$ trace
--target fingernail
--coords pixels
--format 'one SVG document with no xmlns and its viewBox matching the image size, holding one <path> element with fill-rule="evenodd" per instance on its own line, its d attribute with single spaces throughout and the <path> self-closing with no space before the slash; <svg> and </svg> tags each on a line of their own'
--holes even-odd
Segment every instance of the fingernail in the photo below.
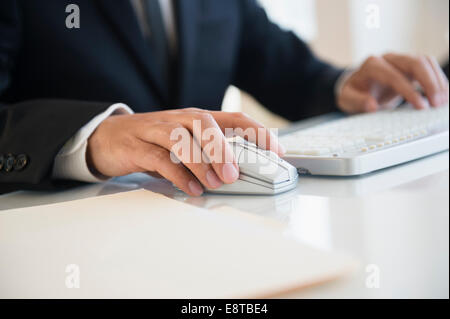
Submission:
<svg viewBox="0 0 450 319">
<path fill-rule="evenodd" d="M 421 110 L 422 109 L 426 109 L 430 106 L 429 105 L 425 99 L 424 98 L 420 98 L 418 102 L 418 104 Z"/>
<path fill-rule="evenodd" d="M 193 195 L 198 196 L 202 195 L 204 190 L 203 189 L 199 183 L 195 181 L 190 181 L 188 185 L 189 188 Z"/>
<path fill-rule="evenodd" d="M 224 182 L 230 184 L 234 182 L 238 179 L 239 175 L 239 173 L 238 171 L 233 164 L 227 163 L 223 165 L 223 172 Z"/>
<path fill-rule="evenodd" d="M 211 170 L 206 173 L 206 178 L 208 183 L 210 187 L 215 188 L 217 188 L 223 185 L 223 184 L 214 171 Z"/>
</svg>

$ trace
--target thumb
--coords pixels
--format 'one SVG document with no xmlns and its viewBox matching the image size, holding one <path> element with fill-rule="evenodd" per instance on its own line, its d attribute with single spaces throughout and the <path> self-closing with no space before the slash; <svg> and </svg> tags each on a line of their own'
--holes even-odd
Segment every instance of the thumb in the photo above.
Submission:
<svg viewBox="0 0 450 319">
<path fill-rule="evenodd" d="M 373 96 L 366 92 L 362 92 L 350 87 L 349 87 L 342 91 L 340 101 L 340 105 L 342 110 L 349 113 L 354 113 L 375 112 L 379 109 L 379 105 L 377 101 Z"/>
</svg>

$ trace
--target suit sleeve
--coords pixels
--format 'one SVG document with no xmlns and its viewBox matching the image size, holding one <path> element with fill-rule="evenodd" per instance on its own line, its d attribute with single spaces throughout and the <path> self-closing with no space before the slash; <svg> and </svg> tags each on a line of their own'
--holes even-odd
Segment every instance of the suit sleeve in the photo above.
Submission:
<svg viewBox="0 0 450 319">
<path fill-rule="evenodd" d="M 233 81 L 235 85 L 254 96 L 257 100 L 270 109 L 290 120 L 294 121 L 331 112 L 337 110 L 335 94 L 335 83 L 343 71 L 335 68 L 315 57 L 308 46 L 300 39 L 291 32 L 282 30 L 275 24 L 270 22 L 263 8 L 257 4 L 256 0 L 244 0 L 239 2 L 241 6 L 242 32 L 240 43 L 238 63 Z"/>
<path fill-rule="evenodd" d="M 0 193 L 10 192 L 19 189 L 37 189 L 52 188 L 56 182 L 51 179 L 52 168 L 55 157 L 66 142 L 83 126 L 91 119 L 109 107 L 112 103 L 95 103 L 76 101 L 52 100 L 32 100 L 15 103 L 5 101 L 4 94 L 9 86 L 16 56 L 20 49 L 20 21 L 17 6 L 18 1 L 12 0 L 1 0 L 0 5 L 0 156 L 2 169 L 0 171 Z M 6 158 L 11 157 L 16 158 L 20 155 L 26 157 L 26 166 L 18 169 L 13 169 L 6 171 Z"/>
</svg>

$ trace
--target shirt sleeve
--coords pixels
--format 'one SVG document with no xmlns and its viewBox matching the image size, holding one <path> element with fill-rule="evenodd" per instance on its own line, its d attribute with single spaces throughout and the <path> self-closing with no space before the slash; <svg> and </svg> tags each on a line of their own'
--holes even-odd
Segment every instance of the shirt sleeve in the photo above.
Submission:
<svg viewBox="0 0 450 319">
<path fill-rule="evenodd" d="M 106 111 L 98 115 L 79 130 L 64 146 L 56 156 L 53 167 L 52 176 L 55 179 L 74 180 L 83 182 L 94 183 L 102 182 L 108 179 L 107 177 L 94 175 L 88 167 L 86 159 L 86 152 L 89 138 L 101 123 L 110 116 L 120 114 L 132 114 L 134 113 L 127 105 L 120 103 L 110 106 Z"/>
</svg>

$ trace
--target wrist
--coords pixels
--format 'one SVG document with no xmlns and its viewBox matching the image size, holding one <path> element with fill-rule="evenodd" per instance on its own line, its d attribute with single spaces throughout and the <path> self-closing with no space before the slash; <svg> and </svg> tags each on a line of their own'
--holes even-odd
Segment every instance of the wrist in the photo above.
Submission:
<svg viewBox="0 0 450 319">
<path fill-rule="evenodd" d="M 85 158 L 87 166 L 92 175 L 96 176 L 97 177 L 107 177 L 100 174 L 100 173 L 96 168 L 95 164 L 94 163 L 92 148 L 93 148 L 92 143 L 90 138 L 88 141 Z"/>
<path fill-rule="evenodd" d="M 86 163 L 89 170 L 93 175 L 100 179 L 107 179 L 111 176 L 107 176 L 100 171 L 98 167 L 99 167 L 98 162 L 99 162 L 98 157 L 98 153 L 101 153 L 102 144 L 99 132 L 102 126 L 108 120 L 107 118 L 104 122 L 99 125 L 96 130 L 92 133 L 87 142 L 85 157 Z"/>
</svg>

